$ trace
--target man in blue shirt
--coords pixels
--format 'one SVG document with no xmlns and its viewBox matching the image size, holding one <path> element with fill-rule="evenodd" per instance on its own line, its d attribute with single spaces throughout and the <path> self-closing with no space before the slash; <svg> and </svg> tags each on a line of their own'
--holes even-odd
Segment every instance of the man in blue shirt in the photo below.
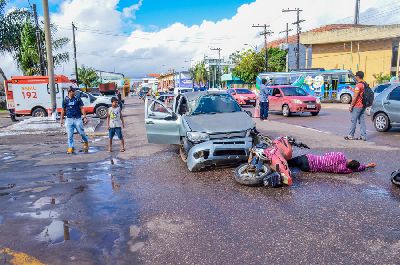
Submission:
<svg viewBox="0 0 400 265">
<path fill-rule="evenodd" d="M 64 116 L 66 113 L 66 118 L 65 125 L 68 137 L 68 145 L 67 154 L 71 154 L 74 153 L 74 134 L 75 128 L 81 136 L 83 141 L 83 151 L 88 152 L 89 145 L 88 144 L 88 138 L 84 131 L 84 127 L 83 122 L 87 124 L 87 120 L 85 111 L 83 108 L 84 105 L 80 97 L 75 96 L 75 88 L 69 86 L 68 91 L 68 95 L 63 101 L 61 114 L 61 118 L 60 122 L 62 127 L 64 124 Z M 83 121 L 81 117 L 83 114 Z"/>
<path fill-rule="evenodd" d="M 269 100 L 268 98 L 269 94 L 269 90 L 267 87 L 267 79 L 262 79 L 262 83 L 260 87 L 259 101 L 261 102 L 259 103 L 260 109 L 260 120 L 266 120 L 268 119 L 269 105 Z"/>
</svg>

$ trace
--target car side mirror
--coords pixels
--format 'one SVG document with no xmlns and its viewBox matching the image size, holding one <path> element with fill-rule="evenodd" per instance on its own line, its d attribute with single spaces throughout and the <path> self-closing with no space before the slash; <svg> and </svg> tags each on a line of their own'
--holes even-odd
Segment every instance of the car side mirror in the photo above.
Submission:
<svg viewBox="0 0 400 265">
<path fill-rule="evenodd" d="M 251 117 L 253 117 L 253 115 L 251 111 L 246 110 L 245 112 Z"/>
</svg>

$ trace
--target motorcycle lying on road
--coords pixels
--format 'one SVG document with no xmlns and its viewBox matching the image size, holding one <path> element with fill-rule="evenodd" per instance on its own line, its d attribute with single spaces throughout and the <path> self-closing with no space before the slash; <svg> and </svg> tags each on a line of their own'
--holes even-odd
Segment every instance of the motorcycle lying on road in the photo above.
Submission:
<svg viewBox="0 0 400 265">
<path fill-rule="evenodd" d="M 256 132 L 254 144 L 250 151 L 250 155 L 247 163 L 243 164 L 236 168 L 235 173 L 235 180 L 241 184 L 249 186 L 258 186 L 264 184 L 264 186 L 279 187 L 284 184 L 288 185 L 292 185 L 292 175 L 288 164 L 288 160 L 292 159 L 294 146 L 296 147 L 309 149 L 309 147 L 301 142 L 297 142 L 295 138 L 287 136 L 274 139 Z"/>
</svg>

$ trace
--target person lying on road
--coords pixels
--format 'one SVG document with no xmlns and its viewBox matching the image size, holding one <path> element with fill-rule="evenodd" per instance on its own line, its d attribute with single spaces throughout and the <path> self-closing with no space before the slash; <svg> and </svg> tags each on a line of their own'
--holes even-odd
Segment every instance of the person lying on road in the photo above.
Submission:
<svg viewBox="0 0 400 265">
<path fill-rule="evenodd" d="M 340 152 L 331 152 L 325 154 L 321 156 L 317 155 L 309 154 L 296 157 L 288 161 L 289 167 L 297 167 L 301 170 L 307 172 L 323 172 L 328 173 L 349 174 L 354 172 L 358 172 L 363 171 L 367 168 L 372 168 L 376 167 L 376 163 L 370 163 L 365 165 L 361 164 L 356 160 L 351 160 L 347 159 L 344 153 Z"/>
</svg>

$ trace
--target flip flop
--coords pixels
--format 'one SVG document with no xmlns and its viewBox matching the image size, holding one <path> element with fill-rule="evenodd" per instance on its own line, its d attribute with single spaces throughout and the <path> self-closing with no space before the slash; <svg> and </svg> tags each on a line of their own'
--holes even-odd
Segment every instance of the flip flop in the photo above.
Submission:
<svg viewBox="0 0 400 265">
<path fill-rule="evenodd" d="M 358 139 L 351 136 L 345 136 L 344 139 L 347 140 L 358 140 Z"/>
<path fill-rule="evenodd" d="M 125 149 L 121 149 L 120 152 L 125 152 Z"/>
</svg>

